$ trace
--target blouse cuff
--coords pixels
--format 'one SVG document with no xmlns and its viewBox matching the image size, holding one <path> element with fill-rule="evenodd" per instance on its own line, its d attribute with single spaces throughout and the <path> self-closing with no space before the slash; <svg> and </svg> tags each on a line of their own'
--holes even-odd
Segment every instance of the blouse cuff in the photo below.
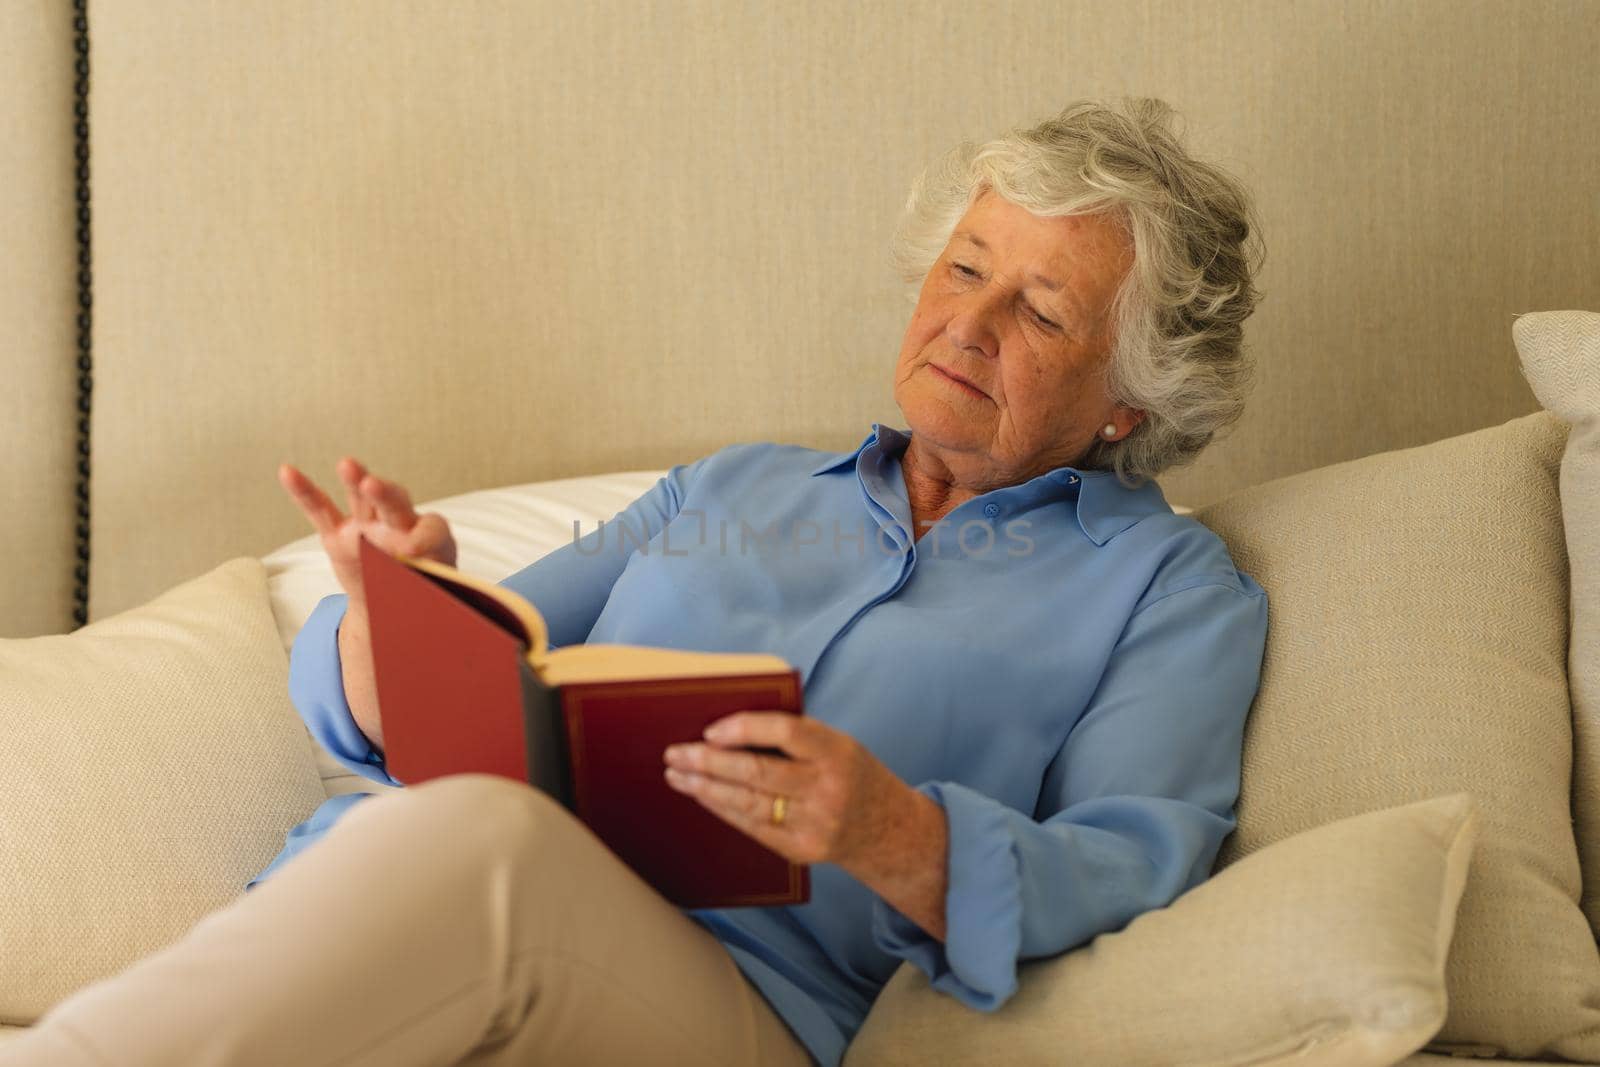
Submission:
<svg viewBox="0 0 1600 1067">
<path fill-rule="evenodd" d="M 880 949 L 916 965 L 927 974 L 933 987 L 980 1011 L 991 1012 L 1000 1007 L 1017 989 L 1017 964 L 1022 938 L 1022 893 L 1020 860 L 1002 804 L 969 788 L 953 782 L 927 782 L 916 789 L 944 807 L 948 825 L 948 882 L 946 898 L 946 939 L 942 943 L 880 898 L 873 899 L 872 936 Z"/>
<path fill-rule="evenodd" d="M 403 784 L 388 774 L 381 759 L 355 721 L 345 698 L 337 632 L 346 612 L 348 597 L 343 593 L 323 597 L 298 633 L 290 653 L 289 696 L 312 736 L 340 765 L 361 776 L 386 785 L 397 786 Z"/>
</svg>

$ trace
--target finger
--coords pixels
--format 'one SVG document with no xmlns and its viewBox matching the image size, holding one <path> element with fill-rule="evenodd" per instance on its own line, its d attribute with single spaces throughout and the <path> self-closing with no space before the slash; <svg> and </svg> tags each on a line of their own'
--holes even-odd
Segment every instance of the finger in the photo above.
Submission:
<svg viewBox="0 0 1600 1067">
<path fill-rule="evenodd" d="M 365 497 L 375 505 L 378 516 L 387 524 L 403 531 L 409 531 L 416 523 L 418 518 L 408 494 L 404 488 L 395 482 L 385 480 L 369 473 L 361 482 L 361 489 Z"/>
<path fill-rule="evenodd" d="M 309 478 L 290 464 L 284 463 L 278 467 L 278 479 L 315 527 L 318 533 L 327 536 L 332 535 L 345 517 L 329 497 Z"/>
<path fill-rule="evenodd" d="M 724 821 L 780 852 L 785 832 L 792 827 L 795 805 L 794 798 L 789 798 L 784 823 L 775 825 L 771 821 L 773 796 L 728 783 L 720 782 L 702 775 L 668 768 L 664 771 L 668 782 L 674 789 L 691 796 L 707 809 Z"/>
<path fill-rule="evenodd" d="M 454 538 L 446 520 L 436 512 L 417 514 L 417 523 L 411 530 L 411 554 L 424 553 L 433 554 L 452 563 L 456 553 Z"/>
<path fill-rule="evenodd" d="M 788 758 L 762 755 L 744 750 L 728 750 L 705 744 L 689 743 L 669 746 L 664 753 L 664 761 L 679 770 L 696 773 L 770 794 L 792 794 L 802 792 L 812 784 L 816 776 L 811 767 Z"/>
<path fill-rule="evenodd" d="M 376 511 L 372 504 L 360 491 L 359 485 L 368 472 L 354 457 L 342 457 L 336 467 L 339 477 L 346 489 L 347 504 L 353 517 L 360 523 L 368 523 L 376 521 Z"/>
<path fill-rule="evenodd" d="M 826 727 L 814 720 L 788 712 L 772 711 L 741 711 L 725 717 L 709 725 L 704 734 L 707 741 L 722 747 L 743 747 L 766 746 L 780 749 L 798 759 L 815 759 L 825 751 L 827 744 Z"/>
</svg>

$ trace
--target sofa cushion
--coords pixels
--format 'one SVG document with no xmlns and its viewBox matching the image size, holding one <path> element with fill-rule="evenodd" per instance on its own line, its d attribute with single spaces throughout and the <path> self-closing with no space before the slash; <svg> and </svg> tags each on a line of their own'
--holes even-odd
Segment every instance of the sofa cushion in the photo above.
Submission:
<svg viewBox="0 0 1600 1067">
<path fill-rule="evenodd" d="M 1570 631 L 1568 661 L 1574 733 L 1573 813 L 1584 882 L 1582 905 L 1595 937 L 1600 938 L 1600 313 L 1578 311 L 1558 311 L 1522 315 L 1514 322 L 1512 331 L 1524 375 L 1543 406 L 1569 424 L 1569 434 L 1560 469 L 1560 488 L 1570 574 Z"/>
<path fill-rule="evenodd" d="M 1499 426 L 1414 448 L 1333 465 L 1248 489 L 1195 513 L 1228 543 L 1236 563 L 1267 589 L 1273 609 L 1261 684 L 1247 727 L 1237 830 L 1222 845 L 1218 868 L 1332 817 L 1457 791 L 1470 791 L 1484 819 L 1462 900 L 1447 976 L 1450 1013 L 1431 1051 L 1600 1060 L 1600 954 L 1579 904 L 1580 872 L 1571 818 L 1572 729 L 1566 677 L 1567 565 L 1556 476 L 1568 429 L 1553 413 L 1538 412 Z"/>
<path fill-rule="evenodd" d="M 323 798 L 310 747 L 286 694 L 287 664 L 270 611 L 264 566 L 242 556 L 122 614 L 96 621 L 72 634 L 0 641 L 0 902 L 0 1024 L 29 1024 L 78 987 L 114 972 L 179 937 L 202 916 L 233 899 L 281 848 L 287 830 L 310 815 Z"/>
<path fill-rule="evenodd" d="M 907 964 L 896 971 L 849 1049 L 844 1067 L 938 1063 L 1072 1064 L 1076 1067 L 1158 1067 L 1174 1063 L 1261 1065 L 1291 1063 L 1304 1067 L 1385 1067 L 1422 1046 L 1445 1019 L 1444 968 L 1478 822 L 1470 797 L 1460 793 L 1336 820 L 1260 850 L 1171 902 L 1061 957 L 1023 963 L 1018 993 L 991 1016 L 969 1011 L 932 988 L 923 972 Z"/>
</svg>

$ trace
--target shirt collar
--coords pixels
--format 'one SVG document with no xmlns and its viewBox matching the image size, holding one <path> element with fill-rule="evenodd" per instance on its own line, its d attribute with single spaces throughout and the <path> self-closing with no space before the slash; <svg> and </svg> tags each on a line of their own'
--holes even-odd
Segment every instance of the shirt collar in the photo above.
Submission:
<svg viewBox="0 0 1600 1067">
<path fill-rule="evenodd" d="M 891 450 L 897 454 L 903 450 L 905 442 L 909 442 L 909 435 L 873 422 L 871 431 L 859 445 L 851 451 L 834 455 L 809 473 L 813 477 L 839 469 L 849 464 L 853 467 L 856 460 L 862 451 L 878 442 L 881 438 L 888 437 L 894 446 Z"/>
<path fill-rule="evenodd" d="M 1149 514 L 1173 513 L 1158 484 L 1152 478 L 1131 489 L 1121 484 L 1113 471 L 1084 469 L 1063 465 L 1020 485 L 994 491 L 996 495 L 1012 495 L 1021 503 L 1041 503 L 1057 499 L 1075 500 L 1077 520 L 1085 535 L 1099 547 Z M 810 472 L 813 477 L 854 465 L 861 454 L 876 445 L 895 455 L 902 453 L 910 439 L 908 432 L 874 423 L 871 431 L 853 451 L 832 456 Z"/>
</svg>

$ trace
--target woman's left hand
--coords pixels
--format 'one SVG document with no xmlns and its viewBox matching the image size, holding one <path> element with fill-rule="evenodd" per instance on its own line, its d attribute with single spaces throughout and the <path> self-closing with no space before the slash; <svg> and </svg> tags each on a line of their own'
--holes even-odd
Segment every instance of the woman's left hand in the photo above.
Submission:
<svg viewBox="0 0 1600 1067">
<path fill-rule="evenodd" d="M 810 717 L 781 712 L 745 711 L 722 718 L 706 729 L 704 742 L 676 744 L 665 749 L 666 779 L 674 789 L 689 795 L 717 816 L 793 862 L 805 864 L 831 862 L 860 875 L 893 848 L 896 837 L 910 833 L 932 803 L 901 780 L 853 737 Z M 790 758 L 739 750 L 750 745 L 781 749 Z M 785 808 L 781 823 L 773 823 L 774 798 L 782 796 Z"/>
</svg>

